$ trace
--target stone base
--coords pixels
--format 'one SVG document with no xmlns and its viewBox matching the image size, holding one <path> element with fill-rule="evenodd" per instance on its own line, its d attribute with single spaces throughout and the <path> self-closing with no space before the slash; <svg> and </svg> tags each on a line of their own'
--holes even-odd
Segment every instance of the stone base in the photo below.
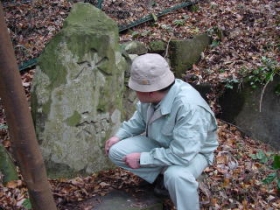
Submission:
<svg viewBox="0 0 280 210">
<path fill-rule="evenodd" d="M 103 196 L 95 196 L 86 200 L 73 203 L 68 203 L 63 205 L 63 209 L 80 210 L 161 210 L 165 207 L 163 204 L 165 200 L 157 197 L 153 194 L 153 186 L 146 186 L 144 187 L 132 187 L 128 189 L 124 190 L 120 190 L 112 189 L 110 192 Z"/>
<path fill-rule="evenodd" d="M 163 209 L 163 205 L 162 200 L 158 198 L 153 195 L 153 192 L 144 190 L 138 192 L 134 194 L 130 194 L 123 191 L 114 190 L 107 195 L 101 198 L 101 202 L 92 209 L 97 210 L 107 210 L 111 209 L 118 210 L 125 210 L 123 209 L 130 210 L 161 210 Z"/>
</svg>

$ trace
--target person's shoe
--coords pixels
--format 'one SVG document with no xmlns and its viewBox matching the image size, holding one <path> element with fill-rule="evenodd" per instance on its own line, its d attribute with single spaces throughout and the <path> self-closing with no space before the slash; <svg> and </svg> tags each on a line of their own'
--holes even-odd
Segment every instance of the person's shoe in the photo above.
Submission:
<svg viewBox="0 0 280 210">
<path fill-rule="evenodd" d="M 169 193 L 167 189 L 165 188 L 164 183 L 163 176 L 161 173 L 157 178 L 155 182 L 154 194 L 159 197 L 169 197 Z"/>
</svg>

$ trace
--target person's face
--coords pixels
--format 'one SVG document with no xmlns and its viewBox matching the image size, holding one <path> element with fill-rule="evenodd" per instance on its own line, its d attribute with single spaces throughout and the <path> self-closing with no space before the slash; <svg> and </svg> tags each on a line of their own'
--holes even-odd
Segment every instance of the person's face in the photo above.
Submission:
<svg viewBox="0 0 280 210">
<path fill-rule="evenodd" d="M 158 91 L 150 92 L 142 92 L 136 91 L 136 94 L 138 98 L 141 101 L 139 102 L 146 103 L 157 103 L 161 101 L 165 95 L 165 93 L 162 93 Z"/>
<path fill-rule="evenodd" d="M 149 92 L 142 92 L 136 91 L 137 98 L 141 101 L 140 102 L 144 103 L 148 103 L 152 102 L 151 99 L 151 93 Z"/>
</svg>

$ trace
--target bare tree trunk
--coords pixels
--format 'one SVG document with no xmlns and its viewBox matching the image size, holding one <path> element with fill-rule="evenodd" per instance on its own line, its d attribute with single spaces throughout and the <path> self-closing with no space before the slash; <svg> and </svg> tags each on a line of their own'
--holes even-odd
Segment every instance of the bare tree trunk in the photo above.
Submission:
<svg viewBox="0 0 280 210">
<path fill-rule="evenodd" d="M 49 183 L 47 179 L 46 171 L 42 155 L 37 141 L 34 127 L 26 96 L 25 95 L 21 79 L 10 39 L 5 21 L 4 20 L 4 16 L 2 4 L 0 2 L 0 96 L 2 99 L 5 112 L 14 155 L 19 167 L 24 180 L 27 186 L 33 210 L 53 210 L 57 209 L 53 198 Z"/>
</svg>

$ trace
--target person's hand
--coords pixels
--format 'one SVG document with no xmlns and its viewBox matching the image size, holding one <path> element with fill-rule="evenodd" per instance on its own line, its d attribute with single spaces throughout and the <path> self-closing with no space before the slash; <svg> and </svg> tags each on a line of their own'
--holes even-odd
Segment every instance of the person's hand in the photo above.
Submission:
<svg viewBox="0 0 280 210">
<path fill-rule="evenodd" d="M 135 169 L 140 168 L 140 159 L 141 153 L 133 153 L 126 155 L 123 160 L 127 166 L 128 165 L 130 168 Z"/>
<path fill-rule="evenodd" d="M 121 140 L 117 137 L 115 136 L 114 136 L 110 138 L 106 141 L 105 146 L 105 154 L 108 155 L 109 151 L 110 148 L 112 148 L 110 147 Z"/>
</svg>

